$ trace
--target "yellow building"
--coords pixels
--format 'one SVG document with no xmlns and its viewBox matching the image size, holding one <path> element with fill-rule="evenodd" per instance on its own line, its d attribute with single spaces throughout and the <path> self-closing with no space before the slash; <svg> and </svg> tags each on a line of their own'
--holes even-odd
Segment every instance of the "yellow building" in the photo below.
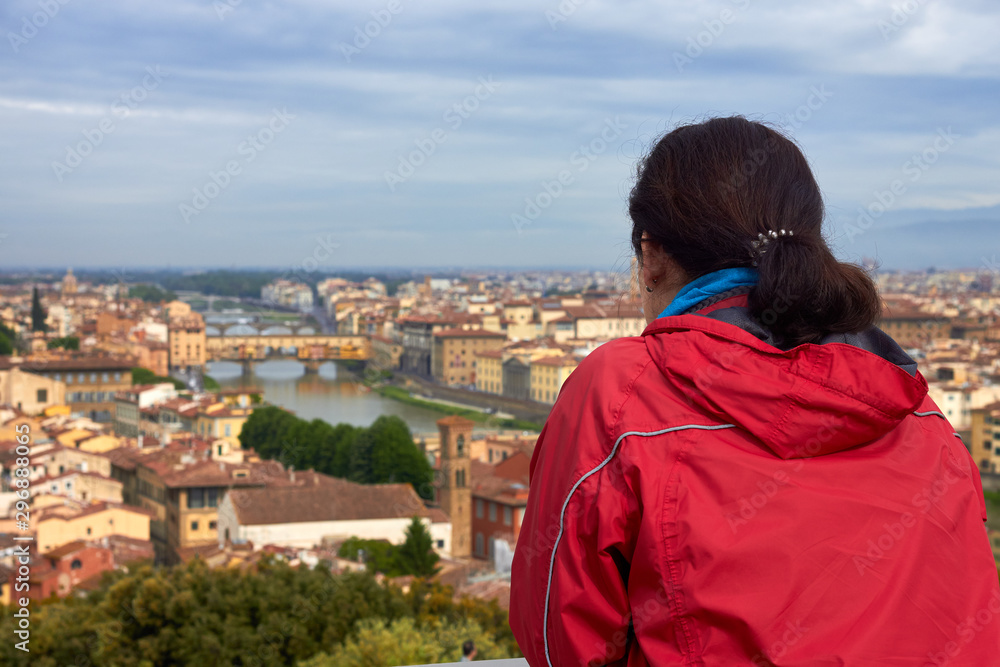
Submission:
<svg viewBox="0 0 1000 667">
<path fill-rule="evenodd" d="M 253 408 L 242 408 L 229 406 L 224 403 L 216 403 L 199 410 L 194 420 L 192 431 L 198 435 L 216 440 L 222 439 L 229 443 L 232 448 L 240 448 L 239 436 L 245 422 L 253 412 Z"/>
<path fill-rule="evenodd" d="M 168 328 L 168 345 L 169 365 L 170 369 L 184 369 L 194 367 L 203 368 L 206 362 L 206 337 L 204 320 L 200 315 L 193 313 L 188 315 L 171 319 Z"/>
<path fill-rule="evenodd" d="M 102 502 L 80 509 L 64 506 L 57 506 L 44 509 L 38 517 L 33 517 L 36 531 L 36 543 L 40 553 L 45 553 L 75 540 L 95 540 L 112 535 L 120 535 L 140 540 L 150 540 L 150 513 L 138 508 Z"/>
<path fill-rule="evenodd" d="M 65 391 L 66 387 L 64 383 L 50 377 L 26 371 L 15 366 L 6 368 L 0 367 L 0 404 L 5 404 L 13 406 L 28 414 L 38 414 L 63 403 L 65 399 Z"/>
<path fill-rule="evenodd" d="M 503 373 L 502 360 L 503 354 L 502 350 L 488 350 L 480 352 L 475 355 L 476 371 L 476 390 L 501 396 L 503 392 Z"/>
<path fill-rule="evenodd" d="M 439 331 L 433 334 L 432 366 L 434 379 L 450 385 L 474 385 L 476 381 L 476 354 L 484 351 L 500 349 L 506 340 L 506 336 L 502 333 L 481 330 L 465 330 L 456 328 Z"/>
<path fill-rule="evenodd" d="M 562 385 L 579 363 L 579 359 L 571 354 L 557 356 L 546 356 L 533 360 L 530 365 L 530 395 L 533 400 L 549 404 L 554 404 Z"/>
</svg>

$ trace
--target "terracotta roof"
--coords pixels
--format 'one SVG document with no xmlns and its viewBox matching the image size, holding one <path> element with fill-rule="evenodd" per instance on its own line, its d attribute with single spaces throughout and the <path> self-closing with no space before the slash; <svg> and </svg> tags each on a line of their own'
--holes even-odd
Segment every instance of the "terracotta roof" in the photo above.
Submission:
<svg viewBox="0 0 1000 667">
<path fill-rule="evenodd" d="M 454 328 L 440 331 L 434 333 L 434 337 L 461 338 L 506 338 L 505 333 L 478 329 L 479 330 L 466 330 Z"/>
<path fill-rule="evenodd" d="M 531 363 L 535 365 L 552 366 L 575 366 L 579 364 L 579 360 L 575 356 L 566 354 L 564 355 L 554 355 L 546 356 L 533 360 Z"/>
<path fill-rule="evenodd" d="M 136 506 L 128 505 L 121 503 L 116 503 L 104 501 L 92 504 L 78 511 L 65 512 L 65 507 L 56 506 L 42 509 L 36 521 L 38 522 L 52 519 L 73 520 L 112 509 L 119 509 L 155 518 L 155 513 L 151 510 L 146 509 Z"/>
<path fill-rule="evenodd" d="M 27 361 L 21 364 L 22 370 L 39 372 L 48 371 L 54 372 L 67 371 L 78 371 L 129 370 L 134 366 L 135 360 L 111 357 L 84 357 L 80 358 Z"/>
<path fill-rule="evenodd" d="M 43 554 L 44 557 L 53 560 L 58 560 L 64 557 L 75 553 L 88 547 L 88 544 L 83 540 L 75 540 Z"/>
<path fill-rule="evenodd" d="M 365 485 L 334 478 L 329 483 L 311 486 L 273 487 L 230 491 L 226 496 L 234 507 L 241 525 L 257 525 L 307 522 L 382 519 L 429 515 L 423 503 L 410 484 L 389 484 Z"/>
<path fill-rule="evenodd" d="M 92 471 L 71 470 L 55 475 L 42 477 L 34 480 L 33 485 L 57 480 L 70 477 L 79 476 L 85 476 L 98 478 L 121 486 L 121 482 L 96 472 Z"/>
<path fill-rule="evenodd" d="M 472 460 L 470 471 L 472 496 L 490 499 L 511 506 L 524 506 L 527 502 L 529 480 L 528 473 L 530 458 L 520 451 L 497 464 L 493 465 L 476 460 Z"/>
</svg>

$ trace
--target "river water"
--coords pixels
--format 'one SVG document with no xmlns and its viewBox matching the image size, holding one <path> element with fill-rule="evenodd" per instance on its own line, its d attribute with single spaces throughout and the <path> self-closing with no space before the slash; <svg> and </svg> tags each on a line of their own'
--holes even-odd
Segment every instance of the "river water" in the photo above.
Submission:
<svg viewBox="0 0 1000 667">
<path fill-rule="evenodd" d="M 275 360 L 254 363 L 252 377 L 243 377 L 240 364 L 229 362 L 209 362 L 205 371 L 225 388 L 256 387 L 263 391 L 265 401 L 292 411 L 299 417 L 310 420 L 320 418 L 334 425 L 345 422 L 357 426 L 368 426 L 381 415 L 397 415 L 407 423 L 413 433 L 437 433 L 436 421 L 444 414 L 399 402 L 368 391 L 351 376 L 338 377 L 336 364 L 330 363 L 322 364 L 318 374 L 305 374 L 303 366 L 294 360 Z"/>
</svg>

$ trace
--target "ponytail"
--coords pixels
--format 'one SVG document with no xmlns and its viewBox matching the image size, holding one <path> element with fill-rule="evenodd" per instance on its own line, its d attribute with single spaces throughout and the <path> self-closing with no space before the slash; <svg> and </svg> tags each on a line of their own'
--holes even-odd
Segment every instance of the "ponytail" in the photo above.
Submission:
<svg viewBox="0 0 1000 667">
<path fill-rule="evenodd" d="M 881 301 L 875 284 L 867 272 L 859 266 L 838 261 L 833 255 L 822 237 L 817 235 L 795 234 L 769 242 L 758 260 L 759 281 L 748 294 L 748 305 L 751 315 L 773 333 L 787 347 L 815 341 L 826 334 L 860 332 L 876 323 L 881 313 Z"/>
</svg>

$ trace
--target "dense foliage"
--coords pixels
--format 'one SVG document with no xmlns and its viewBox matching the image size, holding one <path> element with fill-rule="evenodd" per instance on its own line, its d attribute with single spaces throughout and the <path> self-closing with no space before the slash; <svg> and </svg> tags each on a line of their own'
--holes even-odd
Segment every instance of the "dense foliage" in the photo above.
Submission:
<svg viewBox="0 0 1000 667">
<path fill-rule="evenodd" d="M 327 568 L 293 568 L 282 562 L 265 557 L 254 571 L 242 572 L 237 568 L 210 569 L 200 560 L 171 568 L 142 567 L 133 573 L 109 575 L 101 587 L 84 598 L 53 599 L 31 607 L 29 654 L 14 648 L 14 609 L 0 607 L 0 634 L 9 640 L 0 643 L 0 665 L 45 667 L 84 665 L 153 667 L 163 665 L 382 665 L 401 664 L 382 660 L 356 661 L 352 656 L 372 654 L 368 647 L 394 637 L 427 645 L 419 655 L 454 656 L 457 645 L 469 637 L 477 641 L 481 658 L 519 656 L 507 623 L 507 614 L 493 603 L 465 599 L 453 601 L 450 588 L 418 581 L 406 595 L 394 587 L 380 585 L 367 573 L 331 575 Z"/>
<path fill-rule="evenodd" d="M 186 386 L 183 381 L 170 377 L 158 376 L 151 370 L 139 367 L 134 367 L 131 371 L 133 385 L 150 385 L 164 383 L 171 383 L 179 390 L 185 390 Z"/>
<path fill-rule="evenodd" d="M 130 286 L 128 294 L 130 298 L 137 298 L 149 303 L 158 303 L 172 301 L 176 298 L 175 292 L 163 289 L 155 285 L 143 284 Z"/>
<path fill-rule="evenodd" d="M 80 339 L 75 336 L 68 336 L 66 337 L 55 338 L 47 341 L 47 349 L 53 349 L 60 348 L 71 351 L 79 351 Z"/>
<path fill-rule="evenodd" d="M 380 483 L 410 483 L 423 498 L 430 498 L 432 494 L 433 469 L 415 444 L 408 426 L 397 416 L 380 416 L 369 428 L 359 428 L 343 423 L 333 426 L 320 419 L 304 420 L 274 406 L 255 410 L 243 426 L 239 438 L 243 448 L 254 448 L 261 457 L 279 460 L 286 466 L 293 466 L 297 469 L 312 469 L 329 475 L 367 484 Z"/>
<path fill-rule="evenodd" d="M 12 329 L 1 323 L 0 324 L 0 356 L 12 355 L 18 344 L 18 336 Z"/>
<path fill-rule="evenodd" d="M 402 545 L 397 546 L 383 540 L 375 540 L 352 537 L 341 545 L 338 552 L 339 557 L 365 563 L 369 570 L 391 576 L 413 575 L 425 577 L 434 576 L 439 570 L 437 563 L 440 558 L 434 551 L 432 538 L 424 525 L 418 518 L 414 517 L 406 532 L 406 539 Z"/>
</svg>

